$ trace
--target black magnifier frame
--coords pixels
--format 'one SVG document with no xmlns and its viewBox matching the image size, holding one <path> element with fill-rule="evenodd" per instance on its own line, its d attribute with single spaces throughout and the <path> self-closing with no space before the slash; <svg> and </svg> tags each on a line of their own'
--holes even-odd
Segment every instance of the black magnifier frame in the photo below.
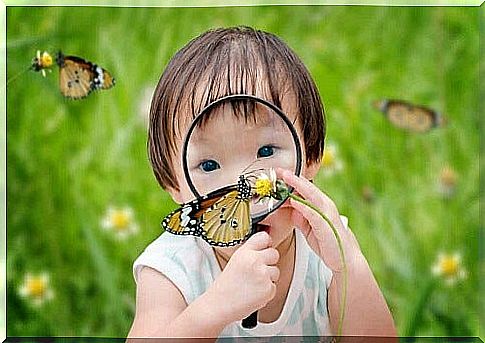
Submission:
<svg viewBox="0 0 485 343">
<path fill-rule="evenodd" d="M 243 94 L 235 94 L 222 97 L 214 101 L 205 107 L 193 120 L 185 137 L 183 146 L 182 155 L 183 170 L 186 181 L 192 193 L 200 200 L 202 196 L 197 190 L 193 183 L 188 169 L 187 156 L 187 150 L 191 135 L 204 116 L 208 114 L 217 106 L 224 102 L 228 102 L 238 100 L 251 100 L 257 103 L 260 103 L 268 107 L 278 114 L 279 117 L 285 122 L 291 133 L 295 147 L 296 158 L 295 175 L 299 176 L 301 172 L 302 162 L 302 153 L 301 144 L 295 128 L 293 124 L 280 108 L 269 102 L 253 95 Z M 252 232 L 254 233 L 258 231 L 258 223 L 268 216 L 272 212 L 278 208 L 284 203 L 286 199 L 284 199 L 275 204 L 271 210 L 251 218 Z M 257 310 L 249 316 L 242 320 L 242 326 L 248 330 L 257 326 Z M 288 191 L 291 193 L 293 191 L 293 187 L 288 187 Z"/>
</svg>

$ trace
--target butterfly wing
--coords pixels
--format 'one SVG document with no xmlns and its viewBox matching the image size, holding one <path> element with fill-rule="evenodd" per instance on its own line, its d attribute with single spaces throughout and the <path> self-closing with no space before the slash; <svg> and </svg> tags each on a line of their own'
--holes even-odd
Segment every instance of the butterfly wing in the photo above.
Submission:
<svg viewBox="0 0 485 343">
<path fill-rule="evenodd" d="M 252 229 L 250 215 L 249 198 L 242 197 L 239 191 L 235 190 L 225 195 L 217 201 L 208 209 L 203 213 L 201 218 L 202 236 L 206 241 L 212 245 L 221 246 L 230 246 L 238 244 L 245 240 L 251 233 Z"/>
<path fill-rule="evenodd" d="M 162 224 L 162 228 L 167 231 L 173 234 L 182 235 L 201 235 L 200 222 L 200 217 L 195 216 L 196 208 L 194 204 L 188 203 L 179 208 L 172 212 L 163 219 Z"/>
<path fill-rule="evenodd" d="M 104 89 L 108 89 L 114 86 L 115 80 L 113 76 L 105 69 L 93 63 L 76 56 L 65 56 L 60 52 L 59 52 L 56 59 L 60 69 L 60 89 L 62 94 L 66 97 L 72 99 L 80 99 L 89 95 L 93 90 Z"/>
<path fill-rule="evenodd" d="M 385 109 L 389 121 L 397 127 L 415 132 L 421 133 L 429 131 L 433 127 L 437 125 L 436 112 L 423 107 L 413 105 L 403 101 L 393 100 L 395 101 L 389 101 Z"/>
<path fill-rule="evenodd" d="M 206 195 L 199 199 L 194 200 L 184 204 L 179 208 L 173 211 L 162 220 L 162 228 L 171 233 L 179 235 L 191 235 L 200 236 L 202 235 L 201 216 L 219 200 L 228 193 L 238 188 L 234 185 L 219 189 Z"/>
<path fill-rule="evenodd" d="M 99 79 L 97 88 L 102 89 L 108 89 L 114 86 L 115 84 L 115 79 L 106 69 L 99 67 L 96 68 L 100 68 L 101 71 L 98 70 L 99 75 L 98 79 Z"/>
<path fill-rule="evenodd" d="M 424 132 L 428 131 L 434 127 L 439 126 L 439 122 L 438 113 L 432 110 L 425 107 L 419 106 L 415 106 L 413 110 L 414 118 L 413 123 L 414 131 L 419 132 Z"/>
<path fill-rule="evenodd" d="M 65 57 L 63 66 L 60 67 L 59 82 L 60 92 L 66 97 L 72 99 L 82 99 L 91 93 L 93 89 L 91 84 L 94 77 L 90 63 L 83 60 L 79 61 L 73 60 Z"/>
</svg>

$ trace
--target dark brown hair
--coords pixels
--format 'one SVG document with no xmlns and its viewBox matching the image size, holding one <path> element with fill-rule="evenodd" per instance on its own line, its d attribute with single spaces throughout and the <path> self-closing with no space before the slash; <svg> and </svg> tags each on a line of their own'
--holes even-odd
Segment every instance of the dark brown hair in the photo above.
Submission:
<svg viewBox="0 0 485 343">
<path fill-rule="evenodd" d="M 272 34 L 247 27 L 234 27 L 217 29 L 206 32 L 195 38 L 173 56 L 160 79 L 152 99 L 148 137 L 148 150 L 154 173 L 160 185 L 164 188 L 179 189 L 173 166 L 173 157 L 179 148 L 175 143 L 175 136 L 183 137 L 182 129 L 187 129 L 190 122 L 203 108 L 218 98 L 232 94 L 248 94 L 262 97 L 280 108 L 284 97 L 291 93 L 295 99 L 295 116 L 302 130 L 307 164 L 319 161 L 323 153 L 325 133 L 325 120 L 323 106 L 317 89 L 309 73 L 299 58 L 282 40 Z"/>
</svg>

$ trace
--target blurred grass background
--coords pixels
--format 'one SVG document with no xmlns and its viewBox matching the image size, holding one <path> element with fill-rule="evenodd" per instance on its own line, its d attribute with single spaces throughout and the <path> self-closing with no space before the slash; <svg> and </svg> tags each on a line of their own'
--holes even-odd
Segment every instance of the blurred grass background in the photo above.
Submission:
<svg viewBox="0 0 485 343">
<path fill-rule="evenodd" d="M 478 336 L 479 128 L 478 104 L 479 8 L 310 6 L 262 6 L 258 7 L 193 8 L 11 7 L 7 9 L 7 69 L 8 79 L 27 68 L 38 49 L 81 56 L 102 65 L 118 79 L 114 89 L 93 94 L 81 101 L 68 101 L 59 94 L 57 67 L 46 78 L 28 71 L 7 86 L 7 248 L 7 331 L 9 336 L 126 336 L 134 316 L 135 286 L 131 271 L 132 262 L 160 232 L 159 220 L 176 206 L 165 192 L 158 187 L 146 155 L 146 120 L 150 94 L 170 57 L 192 38 L 210 28 L 245 24 L 277 34 L 299 54 L 316 81 L 325 105 L 328 127 L 327 140 L 337 147 L 336 157 L 344 168 L 331 176 L 320 173 L 315 182 L 332 197 L 354 231 L 394 315 L 400 335 Z M 448 125 L 425 134 L 414 134 L 394 128 L 371 104 L 375 99 L 396 98 L 430 106 L 448 117 Z M 140 231 L 126 240 L 117 240 L 112 233 L 101 229 L 101 222 L 109 206 L 129 206 Z M 431 268 L 440 252 L 460 252 L 467 277 L 449 288 L 442 279 L 432 279 Z M 54 297 L 38 307 L 18 294 L 26 273 L 48 272 Z M 440 174 L 447 166 L 456 172 L 455 192 L 450 196 L 440 194 Z"/>
</svg>

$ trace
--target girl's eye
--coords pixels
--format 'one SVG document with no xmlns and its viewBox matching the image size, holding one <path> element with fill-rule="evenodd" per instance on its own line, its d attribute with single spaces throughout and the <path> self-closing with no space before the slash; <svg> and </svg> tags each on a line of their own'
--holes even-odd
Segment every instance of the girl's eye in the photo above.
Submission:
<svg viewBox="0 0 485 343">
<path fill-rule="evenodd" d="M 205 160 L 207 161 L 203 161 L 200 165 L 200 168 L 205 172 L 211 172 L 215 170 L 220 169 L 220 165 L 216 161 L 212 160 Z"/>
<path fill-rule="evenodd" d="M 260 148 L 259 149 L 257 153 L 257 157 L 259 158 L 264 157 L 262 158 L 272 156 L 274 153 L 274 147 L 270 146 L 264 146 Z"/>
</svg>

